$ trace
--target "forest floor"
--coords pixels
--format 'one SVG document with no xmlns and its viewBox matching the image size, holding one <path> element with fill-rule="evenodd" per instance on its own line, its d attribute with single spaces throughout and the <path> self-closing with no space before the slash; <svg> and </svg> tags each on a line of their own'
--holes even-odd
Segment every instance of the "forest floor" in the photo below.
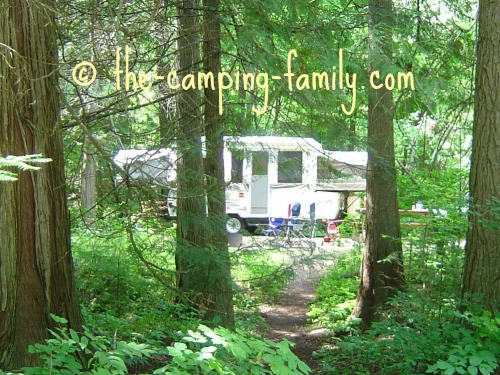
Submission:
<svg viewBox="0 0 500 375">
<path fill-rule="evenodd" d="M 317 284 L 325 274 L 334 264 L 341 252 L 350 249 L 353 245 L 351 241 L 343 239 L 343 242 L 327 243 L 318 246 L 311 256 L 307 255 L 300 251 L 288 251 L 290 262 L 294 272 L 294 276 L 280 299 L 274 305 L 262 305 L 260 311 L 268 325 L 266 332 L 267 338 L 276 341 L 286 339 L 295 343 L 292 351 L 314 371 L 318 366 L 318 362 L 314 359 L 313 352 L 321 348 L 322 343 L 328 340 L 329 332 L 323 329 L 311 329 L 307 315 L 309 303 L 314 299 L 314 295 Z"/>
</svg>

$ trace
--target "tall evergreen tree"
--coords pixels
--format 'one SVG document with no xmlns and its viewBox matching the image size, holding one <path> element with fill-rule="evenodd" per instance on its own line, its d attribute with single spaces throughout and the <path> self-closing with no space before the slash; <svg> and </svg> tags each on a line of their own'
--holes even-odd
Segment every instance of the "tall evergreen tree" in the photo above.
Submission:
<svg viewBox="0 0 500 375">
<path fill-rule="evenodd" d="M 400 239 L 400 228 L 397 196 L 396 175 L 394 151 L 393 100 L 392 92 L 384 87 L 378 89 L 368 88 L 368 125 L 367 144 L 368 148 L 367 181 L 366 239 L 362 265 L 361 280 L 353 315 L 362 319 L 365 326 L 369 325 L 377 308 L 398 290 L 404 286 L 404 278 L 402 260 L 402 245 Z M 391 63 L 392 55 L 391 46 L 392 0 L 369 0 L 369 73 Z M 379 84 L 386 78 L 381 77 Z"/>
<path fill-rule="evenodd" d="M 53 4 L 53 0 L 4 0 L 0 4 L 0 154 L 5 155 L 43 154 L 53 160 L 39 171 L 31 172 L 21 172 L 17 182 L 0 184 L 0 368 L 5 370 L 18 368 L 32 364 L 35 358 L 27 353 L 27 345 L 44 340 L 53 324 L 50 314 L 66 317 L 71 328 L 80 330 L 82 321 L 74 286 L 73 266 L 69 242 L 69 224 L 66 199 L 61 128 L 59 121 L 59 110 L 58 77 Z"/>
<path fill-rule="evenodd" d="M 218 90 L 206 89 L 204 100 L 204 114 L 201 110 L 202 98 L 196 89 L 182 91 L 176 96 L 178 107 L 177 150 L 179 154 L 177 169 L 178 196 L 177 219 L 177 240 L 176 264 L 179 277 L 178 286 L 182 296 L 201 314 L 202 318 L 209 322 L 217 320 L 221 324 L 227 326 L 233 325 L 232 287 L 229 258 L 225 228 L 225 197 L 222 153 L 223 149 L 222 120 L 218 113 Z M 220 68 L 220 25 L 217 2 L 207 2 L 203 15 L 204 23 L 200 23 L 200 3 L 196 0 L 179 1 L 177 6 L 179 30 L 178 47 L 179 71 L 181 75 L 198 72 L 201 68 L 200 39 L 204 35 L 203 61 L 206 72 L 212 72 L 216 78 Z M 207 157 L 204 164 L 202 157 L 201 136 L 206 133 L 206 147 Z"/>
<path fill-rule="evenodd" d="M 210 277 L 208 281 L 210 285 L 211 303 L 207 307 L 206 319 L 211 320 L 216 316 L 220 317 L 222 325 L 229 326 L 234 324 L 232 284 L 230 269 L 230 263 L 225 226 L 227 216 L 226 211 L 223 152 L 224 146 L 223 134 L 224 128 L 224 119 L 219 113 L 218 97 L 220 88 L 216 85 L 215 90 L 209 88 L 205 89 L 204 102 L 204 112 L 206 143 L 206 168 L 208 221 L 210 233 L 209 243 L 211 247 L 211 255 L 212 259 Z M 213 73 L 215 78 L 221 70 L 221 40 L 219 0 L 205 0 L 203 13 L 204 19 L 204 32 L 203 53 L 204 69 L 206 73 Z"/>
<path fill-rule="evenodd" d="M 467 235 L 466 252 L 462 291 L 462 295 L 468 299 L 475 295 L 480 295 L 484 307 L 495 313 L 500 312 L 500 227 L 499 222 L 500 200 L 500 109 L 500 5 L 499 1 L 489 1 L 479 0 L 479 29 L 477 43 L 477 53 L 475 103 L 470 181 L 471 209 L 469 217 L 470 227 Z"/>
<path fill-rule="evenodd" d="M 197 89 L 180 90 L 177 96 L 177 111 L 178 117 L 176 133 L 178 158 L 177 165 L 177 241 L 176 264 L 178 275 L 178 287 L 183 291 L 193 292 L 204 284 L 203 272 L 199 273 L 195 267 L 203 257 L 200 253 L 206 242 L 206 210 L 201 138 L 203 130 L 203 123 L 201 113 L 201 96 Z M 178 28 L 178 69 L 181 76 L 199 71 L 200 58 L 200 38 L 201 28 L 199 11 L 200 7 L 198 0 L 180 0 L 177 4 Z"/>
</svg>

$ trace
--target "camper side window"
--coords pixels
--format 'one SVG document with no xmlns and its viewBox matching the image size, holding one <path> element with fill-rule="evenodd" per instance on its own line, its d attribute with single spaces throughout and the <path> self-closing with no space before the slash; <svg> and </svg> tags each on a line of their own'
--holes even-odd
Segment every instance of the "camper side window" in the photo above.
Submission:
<svg viewBox="0 0 500 375">
<path fill-rule="evenodd" d="M 231 167 L 231 182 L 234 183 L 242 183 L 243 181 L 243 159 L 241 156 L 232 154 Z"/>
<path fill-rule="evenodd" d="M 302 174 L 303 170 L 302 159 L 302 152 L 298 151 L 278 151 L 278 183 L 302 183 Z"/>
</svg>

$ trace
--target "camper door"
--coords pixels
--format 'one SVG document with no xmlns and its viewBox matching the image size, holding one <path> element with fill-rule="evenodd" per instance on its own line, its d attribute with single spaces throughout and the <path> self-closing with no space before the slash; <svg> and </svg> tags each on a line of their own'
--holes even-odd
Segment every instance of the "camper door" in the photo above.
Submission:
<svg viewBox="0 0 500 375">
<path fill-rule="evenodd" d="M 251 202 L 251 215 L 268 216 L 269 174 L 268 168 L 269 162 L 269 153 L 266 151 L 254 151 L 251 153 L 252 173 L 250 186 Z"/>
</svg>

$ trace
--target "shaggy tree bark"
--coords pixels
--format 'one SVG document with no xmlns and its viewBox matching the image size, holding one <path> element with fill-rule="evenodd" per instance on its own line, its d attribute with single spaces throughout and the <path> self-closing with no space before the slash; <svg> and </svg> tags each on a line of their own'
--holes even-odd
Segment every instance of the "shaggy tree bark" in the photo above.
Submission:
<svg viewBox="0 0 500 375">
<path fill-rule="evenodd" d="M 205 178 L 203 166 L 201 143 L 201 135 L 205 128 L 201 111 L 201 97 L 198 90 L 182 90 L 176 97 L 178 105 L 177 149 L 179 153 L 177 169 L 178 197 L 177 221 L 178 225 L 176 261 L 179 290 L 191 306 L 197 309 L 206 323 L 215 322 L 230 327 L 233 323 L 232 288 L 229 259 L 224 228 L 225 204 L 222 167 L 222 145 L 221 123 L 218 115 L 217 102 L 213 97 L 217 92 L 206 91 L 205 106 L 205 119 L 208 123 L 206 130 L 207 169 L 210 174 Z M 198 0 L 178 1 L 177 9 L 178 19 L 178 58 L 180 75 L 198 72 L 201 63 L 200 48 L 200 38 L 202 34 L 199 11 L 200 7 Z M 212 28 L 218 27 L 217 8 L 204 12 L 207 17 L 206 31 L 210 38 L 205 41 L 205 67 L 211 71 L 220 69 L 220 44 L 220 33 Z"/>
<path fill-rule="evenodd" d="M 469 219 L 470 225 L 467 237 L 462 294 L 464 298 L 470 299 L 475 295 L 481 299 L 480 303 L 487 309 L 495 313 L 500 313 L 500 227 L 499 223 L 500 201 L 499 191 L 500 185 L 500 3 L 496 1 L 481 1 L 479 3 L 479 28 L 477 44 L 476 84 L 471 167 L 469 186 L 470 186 L 471 203 Z"/>
<path fill-rule="evenodd" d="M 69 223 L 66 202 L 61 128 L 59 122 L 59 107 L 58 82 L 53 3 L 51 0 L 3 0 L 0 5 L 0 153 L 16 155 L 41 154 L 54 160 L 35 172 L 20 172 L 18 182 L 0 184 L 0 368 L 7 370 L 31 365 L 34 359 L 27 351 L 27 345 L 42 341 L 47 337 L 47 329 L 54 326 L 50 313 L 65 317 L 73 329 L 81 330 L 82 319 L 76 299 L 72 260 L 69 243 Z"/>
<path fill-rule="evenodd" d="M 402 259 L 402 245 L 400 239 L 400 228 L 397 195 L 394 149 L 393 112 L 393 101 L 392 92 L 384 87 L 377 90 L 371 87 L 368 90 L 368 145 L 367 182 L 366 238 L 362 264 L 361 281 L 353 316 L 362 318 L 365 328 L 372 321 L 376 308 L 386 302 L 387 298 L 405 286 Z M 369 27 L 370 31 L 369 52 L 369 72 L 381 69 L 382 65 L 391 62 L 391 36 L 392 0 L 369 0 Z M 380 83 L 386 78 L 381 76 Z"/>
<path fill-rule="evenodd" d="M 178 160 L 177 165 L 177 236 L 176 267 L 178 274 L 178 284 L 181 300 L 197 310 L 203 316 L 214 302 L 211 294 L 211 276 L 212 260 L 206 214 L 207 210 L 205 195 L 205 180 L 203 169 L 201 138 L 203 130 L 201 107 L 202 99 L 199 91 L 194 89 L 180 91 L 177 96 L 177 112 L 178 116 L 177 141 Z M 198 0 L 180 0 L 177 5 L 178 25 L 178 53 L 179 71 L 181 76 L 199 71 L 201 62 L 200 45 L 201 28 L 199 6 Z"/>
<path fill-rule="evenodd" d="M 220 317 L 222 326 L 232 326 L 234 322 L 232 284 L 230 265 L 225 224 L 227 219 L 226 212 L 223 153 L 224 143 L 223 136 L 224 126 L 223 117 L 219 115 L 218 96 L 219 89 L 216 84 L 215 90 L 205 89 L 204 104 L 204 113 L 207 157 L 205 170 L 207 183 L 208 222 L 210 230 L 209 242 L 212 248 L 212 258 L 210 287 L 212 303 L 208 307 L 205 318 L 210 321 L 216 316 Z M 204 68 L 205 72 L 212 72 L 216 78 L 221 69 L 221 39 L 219 9 L 219 0 L 205 0 L 204 5 L 204 41 L 203 46 Z"/>
</svg>

